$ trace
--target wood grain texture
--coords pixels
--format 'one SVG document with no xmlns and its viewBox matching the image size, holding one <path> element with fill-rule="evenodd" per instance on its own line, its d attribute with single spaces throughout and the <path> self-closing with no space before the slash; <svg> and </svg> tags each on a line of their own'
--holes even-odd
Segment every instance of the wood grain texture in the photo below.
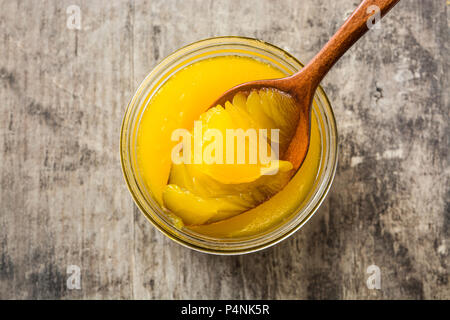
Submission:
<svg viewBox="0 0 450 320">
<path fill-rule="evenodd" d="M 127 104 L 137 86 L 156 63 L 179 47 L 200 39 L 222 35 L 239 35 L 259 38 L 284 48 L 303 61 L 310 60 L 358 4 L 357 0 L 315 1 L 280 0 L 212 1 L 105 1 L 16 1 L 0 0 L 0 299 L 175 298 L 354 299 L 450 298 L 449 271 L 450 190 L 449 185 L 449 29 L 448 6 L 445 0 L 402 0 L 382 22 L 381 28 L 370 32 L 338 62 L 322 83 L 334 107 L 340 136 L 339 165 L 334 184 L 327 199 L 317 214 L 294 236 L 274 247 L 255 254 L 233 257 L 212 256 L 191 251 L 172 242 L 150 225 L 135 207 L 122 178 L 118 151 L 120 124 Z M 66 8 L 78 4 L 82 14 L 82 30 L 68 30 Z M 381 268 L 381 290 L 368 290 L 366 268 L 373 263 Z M 81 290 L 67 290 L 67 265 L 78 265 L 81 269 Z"/>
</svg>

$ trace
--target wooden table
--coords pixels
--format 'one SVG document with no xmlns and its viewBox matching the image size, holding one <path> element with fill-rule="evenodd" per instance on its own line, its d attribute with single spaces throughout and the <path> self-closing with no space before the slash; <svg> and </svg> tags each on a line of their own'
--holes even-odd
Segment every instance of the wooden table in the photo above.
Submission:
<svg viewBox="0 0 450 320">
<path fill-rule="evenodd" d="M 289 239 L 274 247 L 255 254 L 231 257 L 213 256 L 195 252 L 172 242 L 150 225 L 134 205 L 122 176 L 119 157 L 119 131 L 126 105 L 144 76 L 164 57 L 180 47 L 200 39 L 222 35 L 239 35 L 259 38 L 284 48 L 303 61 L 311 59 L 357 4 L 359 0 L 344 0 L 148 1 L 73 0 L 69 1 L 22 1 L 0 0 L 0 299 L 159 298 L 349 299 L 450 298 L 449 271 L 450 190 L 449 185 L 449 3 L 444 0 L 402 1 L 381 23 L 381 28 L 373 30 L 344 56 L 322 83 L 335 109 L 339 133 L 339 164 L 334 184 L 326 201 L 307 225 Z M 372 272 L 370 265 L 379 266 L 381 274 L 381 289 L 369 289 L 366 283 Z M 67 281 L 76 266 L 80 267 L 81 289 L 67 288 Z M 80 8 L 82 29 L 76 30 L 75 10 L 73 4 Z"/>
</svg>

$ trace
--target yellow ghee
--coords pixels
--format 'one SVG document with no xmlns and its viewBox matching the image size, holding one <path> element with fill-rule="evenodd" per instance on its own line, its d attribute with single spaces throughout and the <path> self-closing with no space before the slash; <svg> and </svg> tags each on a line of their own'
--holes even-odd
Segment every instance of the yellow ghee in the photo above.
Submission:
<svg viewBox="0 0 450 320">
<path fill-rule="evenodd" d="M 180 128 L 192 130 L 194 121 L 198 120 L 214 100 L 231 87 L 244 82 L 261 79 L 278 78 L 286 76 L 281 71 L 256 59 L 234 56 L 221 56 L 197 62 L 179 71 L 164 84 L 150 101 L 143 115 L 138 133 L 137 152 L 139 170 L 146 185 L 161 206 L 169 201 L 171 209 L 180 216 L 188 228 L 200 233 L 217 237 L 234 237 L 254 234 L 265 230 L 283 220 L 303 201 L 310 191 L 316 176 L 320 159 L 320 137 L 316 118 L 312 117 L 311 140 L 310 149 L 304 163 L 299 171 L 283 190 L 256 207 L 249 205 L 250 210 L 246 211 L 246 203 L 233 201 L 232 205 L 226 204 L 221 214 L 209 212 L 216 202 L 192 201 L 192 196 L 178 189 L 176 184 L 168 185 L 172 164 L 171 156 L 173 147 L 178 143 L 171 139 L 173 131 Z M 225 179 L 231 175 L 216 176 L 224 170 L 216 170 L 215 178 Z M 234 180 L 239 181 L 239 170 L 234 168 Z M 271 176 L 266 176 L 263 181 L 271 184 Z M 182 172 L 174 167 L 179 181 Z M 249 179 L 241 169 L 243 179 Z M 223 202 L 216 204 L 222 209 Z"/>
</svg>

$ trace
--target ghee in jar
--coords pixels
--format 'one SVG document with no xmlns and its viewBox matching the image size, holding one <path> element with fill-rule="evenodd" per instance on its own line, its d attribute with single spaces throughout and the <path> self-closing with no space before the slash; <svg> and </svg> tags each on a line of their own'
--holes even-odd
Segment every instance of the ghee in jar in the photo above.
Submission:
<svg viewBox="0 0 450 320">
<path fill-rule="evenodd" d="M 154 197 L 161 206 L 167 208 L 176 225 L 188 228 L 199 233 L 215 237 L 236 237 L 254 234 L 267 229 L 283 220 L 305 199 L 312 187 L 319 167 L 321 145 L 317 121 L 313 114 L 311 121 L 311 138 L 309 152 L 302 166 L 292 180 L 288 181 L 289 163 L 282 163 L 278 174 L 260 177 L 254 174 L 251 167 L 232 166 L 230 172 L 226 167 L 210 166 L 203 170 L 192 170 L 196 166 L 173 165 L 171 155 L 177 142 L 172 140 L 172 133 L 180 127 L 192 131 L 195 120 L 202 119 L 204 124 L 211 124 L 211 117 L 221 120 L 215 122 L 214 127 L 228 126 L 223 114 L 224 110 L 231 110 L 240 104 L 245 106 L 252 118 L 258 118 L 259 124 L 279 118 L 278 124 L 294 119 L 281 130 L 280 149 L 284 148 L 292 135 L 292 124 L 296 122 L 295 118 L 281 117 L 270 110 L 268 119 L 264 114 L 259 115 L 259 105 L 250 102 L 267 98 L 267 92 L 251 93 L 247 98 L 247 105 L 244 97 L 235 97 L 232 104 L 220 109 L 205 110 L 224 92 L 235 85 L 248 81 L 284 77 L 284 73 L 274 67 L 252 58 L 233 56 L 220 56 L 197 62 L 179 71 L 166 82 L 150 100 L 144 113 L 138 130 L 137 153 L 139 170 L 144 181 Z M 271 125 L 259 125 L 265 127 Z"/>
</svg>

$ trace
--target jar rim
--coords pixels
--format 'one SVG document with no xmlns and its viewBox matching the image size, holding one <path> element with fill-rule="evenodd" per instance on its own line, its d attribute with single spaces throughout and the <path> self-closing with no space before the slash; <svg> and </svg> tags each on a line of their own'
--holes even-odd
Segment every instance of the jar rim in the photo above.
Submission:
<svg viewBox="0 0 450 320">
<path fill-rule="evenodd" d="M 214 48 L 224 45 L 243 45 L 249 48 L 264 50 L 285 63 L 293 63 L 299 66 L 292 66 L 297 69 L 303 67 L 302 63 L 286 51 L 272 44 L 258 39 L 235 36 L 221 36 L 200 40 L 182 47 L 172 53 L 158 63 L 147 75 L 134 94 L 128 105 L 124 115 L 121 128 L 120 145 L 121 165 L 125 181 L 135 203 L 150 223 L 154 225 L 158 230 L 171 239 L 180 244 L 194 250 L 207 253 L 225 255 L 233 255 L 254 252 L 267 248 L 287 238 L 298 230 L 315 214 L 327 195 L 335 175 L 338 155 L 337 132 L 336 122 L 331 104 L 323 89 L 319 86 L 314 98 L 318 95 L 324 100 L 321 106 L 324 110 L 323 114 L 326 118 L 325 129 L 329 130 L 328 157 L 326 172 L 321 183 L 312 187 L 310 193 L 314 191 L 313 196 L 308 196 L 309 200 L 300 201 L 299 206 L 292 215 L 291 226 L 280 235 L 271 237 L 266 241 L 246 246 L 244 240 L 239 248 L 239 239 L 227 239 L 228 243 L 222 239 L 212 245 L 204 245 L 205 239 L 211 237 L 203 237 L 202 241 L 195 239 L 201 244 L 190 241 L 193 235 L 187 236 L 181 229 L 174 230 L 175 226 L 169 224 L 160 217 L 158 218 L 154 207 L 150 203 L 145 204 L 150 207 L 151 213 L 141 201 L 148 201 L 136 180 L 136 176 L 132 166 L 132 160 L 129 150 L 130 134 L 138 129 L 131 129 L 137 110 L 143 107 L 143 103 L 139 103 L 143 98 L 143 102 L 150 100 L 149 94 L 144 94 L 144 88 L 153 87 L 153 93 L 160 88 L 155 85 L 161 72 L 167 71 L 176 62 L 186 55 L 202 49 Z M 307 214 L 300 218 L 301 207 L 305 201 L 309 201 L 308 206 L 304 206 L 303 210 L 309 206 Z M 282 223 L 269 232 L 274 233 L 281 230 L 288 223 Z M 251 241 L 262 240 L 265 234 Z M 170 78 L 174 74 L 170 74 L 166 80 Z"/>
</svg>

